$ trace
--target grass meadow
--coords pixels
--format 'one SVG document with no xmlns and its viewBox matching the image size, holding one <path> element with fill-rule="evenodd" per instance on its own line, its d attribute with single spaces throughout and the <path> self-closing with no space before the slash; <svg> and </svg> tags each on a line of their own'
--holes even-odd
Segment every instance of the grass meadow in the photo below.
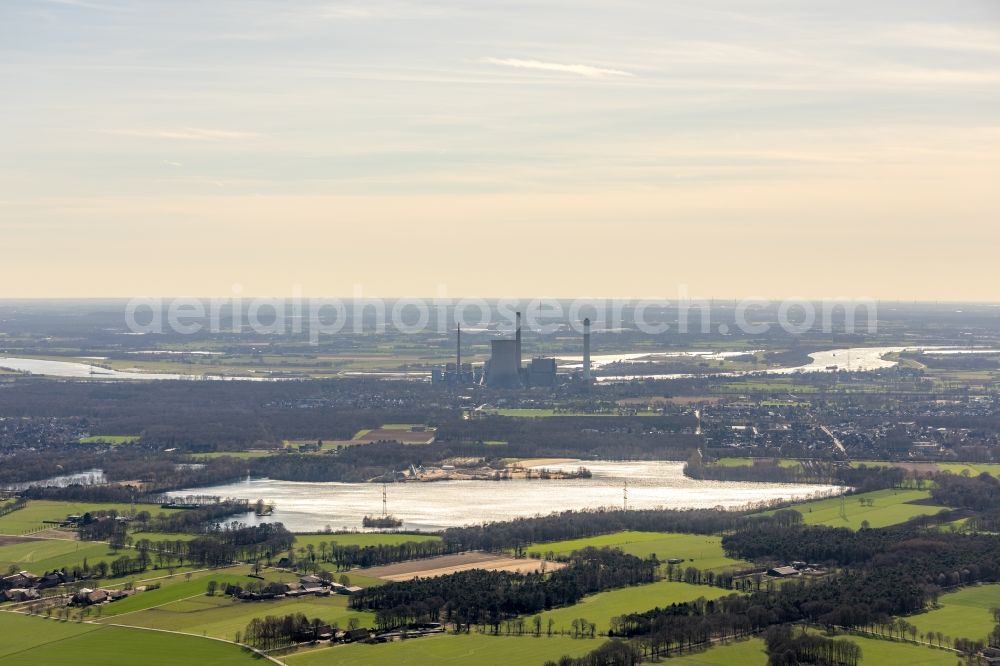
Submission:
<svg viewBox="0 0 1000 666">
<path fill-rule="evenodd" d="M 543 632 L 547 632 L 549 619 L 554 621 L 553 632 L 570 632 L 573 619 L 585 619 L 596 624 L 596 633 L 608 632 L 610 618 L 634 612 L 640 612 L 700 598 L 715 599 L 731 594 L 731 591 L 704 585 L 692 585 L 680 582 L 659 581 L 654 583 L 612 590 L 588 596 L 575 605 L 540 613 Z"/>
<path fill-rule="evenodd" d="M 879 528 L 901 523 L 918 516 L 935 514 L 947 507 L 909 503 L 915 501 L 926 500 L 931 496 L 926 490 L 900 490 L 888 489 L 861 494 L 830 498 L 795 504 L 791 507 L 802 514 L 804 523 L 814 525 L 819 524 L 837 527 L 848 527 L 856 530 L 862 527 L 862 522 L 867 521 L 870 527 Z M 868 506 L 861 503 L 862 498 L 872 501 L 872 505 Z M 846 516 L 841 515 L 842 505 Z"/>
<path fill-rule="evenodd" d="M 965 587 L 955 592 L 942 595 L 939 599 L 940 608 L 905 618 L 907 622 L 917 627 L 921 633 L 940 632 L 952 638 L 986 639 L 995 626 L 990 608 L 1000 607 L 1000 584 Z"/>
<path fill-rule="evenodd" d="M 396 666 L 465 666 L 472 664 L 479 666 L 541 666 L 548 660 L 556 661 L 564 655 L 581 656 L 600 646 L 606 639 L 574 639 L 563 636 L 546 637 L 522 636 L 515 637 L 483 635 L 474 632 L 460 635 L 441 635 L 385 644 L 369 645 L 360 644 L 330 647 L 306 651 L 282 657 L 289 666 L 382 666 L 389 664 Z"/>
<path fill-rule="evenodd" d="M 44 500 L 30 500 L 24 508 L 0 517 L 0 534 L 18 535 L 45 527 L 44 521 L 62 521 L 69 515 L 82 515 L 88 512 L 115 510 L 122 514 L 130 513 L 131 507 L 126 503 L 105 503 L 71 502 Z M 135 511 L 147 511 L 152 515 L 173 513 L 177 509 L 162 509 L 159 505 L 149 504 L 135 504 Z"/>
<path fill-rule="evenodd" d="M 84 542 L 65 539 L 26 539 L 15 543 L 0 545 L 0 571 L 6 571 L 11 566 L 40 575 L 44 572 L 71 567 L 82 563 L 85 558 L 92 565 L 101 560 L 110 561 L 119 555 L 114 554 L 106 543 Z"/>
<path fill-rule="evenodd" d="M 127 624 L 142 627 L 194 633 L 200 635 L 232 640 L 237 632 L 242 632 L 254 617 L 279 616 L 300 612 L 311 618 L 317 617 L 329 623 L 337 622 L 341 627 L 346 627 L 351 618 L 357 618 L 362 626 L 373 626 L 375 614 L 364 612 L 356 612 L 347 608 L 347 596 L 333 595 L 329 597 L 306 596 L 297 598 L 255 602 L 243 602 L 219 595 L 210 597 L 204 594 L 204 587 L 212 577 L 206 577 L 201 580 L 201 591 L 192 596 L 134 612 L 122 618 Z M 119 622 L 113 618 L 102 622 Z"/>
<path fill-rule="evenodd" d="M 6 666 L 80 666 L 88 664 L 101 664 L 105 666 L 174 666 L 178 664 L 212 664 L 216 666 L 245 666 L 260 661 L 250 653 L 234 645 L 193 636 L 181 635 L 130 628 L 81 623 L 62 622 L 12 613 L 0 613 L 0 661 Z"/>
<path fill-rule="evenodd" d="M 609 547 L 620 548 L 623 552 L 645 558 L 653 553 L 662 561 L 675 558 L 684 560 L 683 566 L 693 566 L 704 571 L 744 567 L 747 563 L 727 557 L 721 547 L 721 537 L 716 536 L 659 532 L 641 532 L 626 531 L 592 537 L 554 542 L 534 544 L 527 549 L 527 553 L 537 553 L 546 557 L 550 552 L 556 556 L 567 555 L 574 551 L 589 547 Z"/>
</svg>

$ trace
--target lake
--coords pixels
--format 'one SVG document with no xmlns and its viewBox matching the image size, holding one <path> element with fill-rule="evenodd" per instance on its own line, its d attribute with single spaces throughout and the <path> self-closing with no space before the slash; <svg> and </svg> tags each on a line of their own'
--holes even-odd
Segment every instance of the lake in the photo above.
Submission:
<svg viewBox="0 0 1000 666">
<path fill-rule="evenodd" d="M 94 485 L 106 483 L 107 481 L 104 471 L 101 469 L 94 468 L 78 472 L 55 476 L 46 479 L 12 484 L 3 487 L 3 490 L 12 491 L 22 491 L 32 487 L 64 487 L 72 485 Z"/>
<path fill-rule="evenodd" d="M 839 487 L 822 485 L 699 481 L 683 476 L 683 463 L 658 461 L 612 462 L 575 461 L 556 465 L 546 465 L 547 469 L 574 469 L 583 464 L 594 474 L 591 479 L 557 480 L 460 481 L 394 483 L 387 486 L 389 512 L 404 521 L 403 530 L 433 530 L 550 513 L 564 510 L 622 506 L 624 482 L 628 480 L 628 506 L 632 509 L 738 507 L 753 503 L 833 494 L 841 491 Z M 277 507 L 273 515 L 261 519 L 252 514 L 240 519 L 249 522 L 281 522 L 294 531 L 320 531 L 328 526 L 335 530 L 360 529 L 363 515 L 382 513 L 382 485 L 369 483 L 305 483 L 258 478 L 230 484 L 170 492 L 174 496 L 197 494 L 273 502 Z"/>
</svg>

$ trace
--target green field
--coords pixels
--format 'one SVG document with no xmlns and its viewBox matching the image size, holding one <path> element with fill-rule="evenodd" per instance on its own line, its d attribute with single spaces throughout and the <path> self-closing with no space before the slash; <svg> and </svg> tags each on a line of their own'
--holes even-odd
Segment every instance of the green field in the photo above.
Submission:
<svg viewBox="0 0 1000 666">
<path fill-rule="evenodd" d="M 735 641 L 725 644 L 721 644 L 704 651 L 674 656 L 665 662 L 675 666 L 765 666 L 768 660 L 763 639 L 757 638 L 752 638 L 747 640 Z"/>
<path fill-rule="evenodd" d="M 862 522 L 867 520 L 870 527 L 877 528 L 901 523 L 920 515 L 933 515 L 947 507 L 906 503 L 931 497 L 929 492 L 922 490 L 898 490 L 888 489 L 861 494 L 830 498 L 796 504 L 790 507 L 801 513 L 806 524 L 817 524 L 858 529 L 862 526 Z M 873 506 L 863 506 L 859 500 L 863 498 L 873 500 Z M 846 514 L 846 518 L 841 516 L 841 506 Z"/>
<path fill-rule="evenodd" d="M 540 666 L 550 659 L 556 661 L 564 655 L 582 656 L 603 644 L 603 639 L 573 639 L 566 637 L 527 636 L 511 637 L 471 633 L 459 635 L 442 635 L 376 645 L 357 644 L 318 649 L 281 657 L 291 666 L 383 666 L 389 664 L 396 666 L 466 666 L 471 663 L 480 666 Z"/>
<path fill-rule="evenodd" d="M 700 598 L 714 599 L 726 596 L 733 592 L 716 587 L 675 582 L 660 581 L 654 583 L 613 590 L 588 596 L 572 606 L 547 611 L 540 614 L 543 631 L 547 632 L 548 622 L 551 618 L 554 622 L 553 631 L 570 633 L 572 620 L 583 618 L 596 624 L 596 633 L 606 633 L 609 628 L 609 620 L 614 617 L 634 612 L 640 612 Z"/>
<path fill-rule="evenodd" d="M 850 463 L 854 468 L 863 465 L 870 467 L 900 467 L 908 469 L 915 469 L 934 472 L 949 472 L 959 475 L 967 472 L 969 476 L 977 476 L 984 472 L 1000 478 L 1000 464 L 994 463 L 939 462 L 886 461 L 868 460 L 855 460 Z"/>
<path fill-rule="evenodd" d="M 42 521 L 61 521 L 69 515 L 82 515 L 89 511 L 104 511 L 115 510 L 122 514 L 130 513 L 131 507 L 126 503 L 102 503 L 68 502 L 44 500 L 30 500 L 24 508 L 0 517 L 0 534 L 9 534 L 18 535 L 30 530 L 35 530 L 45 527 Z M 159 505 L 144 504 L 135 504 L 135 511 L 148 511 L 151 515 L 174 513 L 176 509 L 161 509 Z"/>
<path fill-rule="evenodd" d="M 859 645 L 862 650 L 861 666 L 880 666 L 890 664 L 904 664 L 908 666 L 953 666 L 959 662 L 958 655 L 953 652 L 915 644 L 849 635 L 839 635 L 832 638 L 846 639 Z"/>
<path fill-rule="evenodd" d="M 1000 464 L 978 463 L 937 463 L 937 467 L 942 471 L 949 471 L 955 474 L 961 474 L 966 471 L 972 476 L 976 476 L 984 472 L 996 477 L 1000 477 Z"/>
<path fill-rule="evenodd" d="M 772 462 L 774 459 L 733 458 L 728 457 L 726 458 L 721 458 L 712 464 L 729 467 L 744 466 L 751 466 L 756 460 Z M 785 468 L 795 468 L 801 465 L 800 461 L 791 459 L 778 459 L 779 466 Z"/>
<path fill-rule="evenodd" d="M 251 572 L 248 565 L 215 570 L 198 572 L 189 579 L 182 573 L 169 578 L 152 580 L 162 586 L 158 589 L 137 593 L 125 599 L 107 605 L 102 608 L 102 618 L 134 613 L 154 607 L 158 607 L 191 598 L 206 597 L 207 582 L 214 580 L 219 584 L 220 591 L 227 583 L 244 585 L 255 580 L 246 575 Z M 264 577 L 269 581 L 291 582 L 297 580 L 297 575 L 290 573 L 265 570 Z M 216 594 L 221 597 L 221 591 Z"/>
<path fill-rule="evenodd" d="M 952 638 L 986 639 L 995 626 L 990 608 L 1000 607 L 1000 584 L 967 587 L 939 597 L 939 608 L 923 613 L 906 617 L 906 621 L 917 627 L 921 633 L 939 631 Z"/>
<path fill-rule="evenodd" d="M 746 563 L 725 556 L 721 544 L 721 538 L 716 536 L 654 532 L 638 532 L 627 531 L 604 535 L 564 541 L 535 544 L 527 549 L 528 554 L 536 553 L 545 556 L 551 553 L 557 556 L 563 556 L 577 550 L 592 546 L 597 548 L 608 547 L 620 548 L 623 552 L 640 557 L 645 557 L 654 554 L 662 561 L 677 558 L 686 560 L 682 566 L 692 566 L 704 570 L 715 570 L 745 566 Z"/>
<path fill-rule="evenodd" d="M 237 632 L 242 632 L 253 618 L 271 615 L 278 616 L 301 612 L 310 618 L 317 617 L 327 622 L 336 622 L 344 628 L 352 617 L 356 617 L 362 626 L 373 626 L 375 614 L 364 612 L 356 612 L 347 608 L 347 597 L 342 595 L 321 598 L 312 596 L 256 602 L 243 602 L 219 595 L 210 597 L 203 593 L 205 586 L 212 576 L 202 577 L 200 586 L 202 592 L 193 597 L 179 599 L 154 608 L 139 610 L 127 616 L 127 625 L 186 632 L 232 640 Z"/>
<path fill-rule="evenodd" d="M 862 650 L 861 665 L 866 666 L 883 666 L 891 664 L 905 664 L 909 666 L 954 666 L 958 661 L 958 656 L 953 652 L 901 642 L 867 638 L 850 635 L 840 635 L 832 638 L 849 640 L 860 646 Z M 704 652 L 674 656 L 665 662 L 677 666 L 766 666 L 768 660 L 763 639 L 755 638 L 716 646 Z"/>
<path fill-rule="evenodd" d="M 238 459 L 251 459 L 265 457 L 272 455 L 277 455 L 281 452 L 272 450 L 248 450 L 244 451 L 235 451 L 213 452 L 194 454 L 191 457 L 196 460 L 207 460 L 225 457 L 230 457 Z"/>
<path fill-rule="evenodd" d="M 396 545 L 408 542 L 440 541 L 440 537 L 436 535 L 422 534 L 380 533 L 318 533 L 314 534 L 296 534 L 294 546 L 295 549 L 311 544 L 318 548 L 320 543 L 326 543 L 335 542 L 339 545 L 344 546 L 355 545 L 359 546 Z"/>
<path fill-rule="evenodd" d="M 95 444 L 99 443 L 115 445 L 130 444 L 140 440 L 140 435 L 95 435 L 82 438 L 78 441 L 83 444 Z"/>
<path fill-rule="evenodd" d="M 165 541 L 189 541 L 203 536 L 202 534 L 192 533 L 178 533 L 158 532 L 136 531 L 131 533 L 134 543 L 144 539 L 154 542 Z"/>
<path fill-rule="evenodd" d="M 105 543 L 84 542 L 58 539 L 30 539 L 17 543 L 0 546 L 0 571 L 6 571 L 10 565 L 40 575 L 45 572 L 81 564 L 85 558 L 93 565 L 101 560 L 110 561 L 117 557 Z"/>
<path fill-rule="evenodd" d="M 144 666 L 172 666 L 178 664 L 212 664 L 216 666 L 236 666 L 253 664 L 258 660 L 248 652 L 234 645 L 196 637 L 128 628 L 60 622 L 10 613 L 0 613 L 0 660 L 6 666 L 72 666 L 99 663 L 105 666 L 132 666 L 140 662 Z"/>
</svg>

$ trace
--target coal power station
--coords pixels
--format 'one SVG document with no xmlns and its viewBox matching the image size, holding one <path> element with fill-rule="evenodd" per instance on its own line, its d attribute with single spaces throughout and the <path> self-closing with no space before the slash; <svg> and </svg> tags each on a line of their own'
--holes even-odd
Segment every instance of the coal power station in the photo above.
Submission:
<svg viewBox="0 0 1000 666">
<path fill-rule="evenodd" d="M 516 312 L 514 338 L 499 338 L 490 340 L 490 356 L 480 369 L 462 361 L 462 346 L 461 325 L 456 330 L 456 361 L 432 371 L 432 383 L 439 384 L 469 386 L 478 385 L 500 389 L 545 388 L 553 387 L 570 379 L 568 375 L 558 375 L 556 358 L 534 357 L 527 366 L 523 362 L 521 312 Z M 590 341 L 590 318 L 584 320 L 582 379 L 588 386 L 591 382 Z"/>
</svg>

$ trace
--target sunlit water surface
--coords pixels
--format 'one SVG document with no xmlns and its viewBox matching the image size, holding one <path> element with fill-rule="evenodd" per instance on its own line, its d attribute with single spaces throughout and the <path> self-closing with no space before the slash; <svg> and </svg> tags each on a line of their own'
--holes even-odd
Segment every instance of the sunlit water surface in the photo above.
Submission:
<svg viewBox="0 0 1000 666">
<path fill-rule="evenodd" d="M 574 469 L 583 463 L 593 474 L 591 479 L 557 480 L 462 481 L 396 483 L 388 485 L 388 508 L 390 513 L 403 520 L 403 530 L 432 530 L 550 513 L 564 510 L 622 506 L 626 478 L 629 509 L 736 507 L 756 503 L 837 493 L 841 488 L 823 485 L 700 481 L 687 478 L 682 473 L 683 463 L 658 461 L 624 462 L 600 462 L 589 461 L 549 465 L 549 469 Z M 274 502 L 277 508 L 273 515 L 260 519 L 252 514 L 238 519 L 249 522 L 280 521 L 293 531 L 319 531 L 328 526 L 335 530 L 360 528 L 364 515 L 382 513 L 382 485 L 369 483 L 306 483 L 257 478 L 231 484 L 176 491 L 175 496 L 202 494 Z"/>
</svg>

